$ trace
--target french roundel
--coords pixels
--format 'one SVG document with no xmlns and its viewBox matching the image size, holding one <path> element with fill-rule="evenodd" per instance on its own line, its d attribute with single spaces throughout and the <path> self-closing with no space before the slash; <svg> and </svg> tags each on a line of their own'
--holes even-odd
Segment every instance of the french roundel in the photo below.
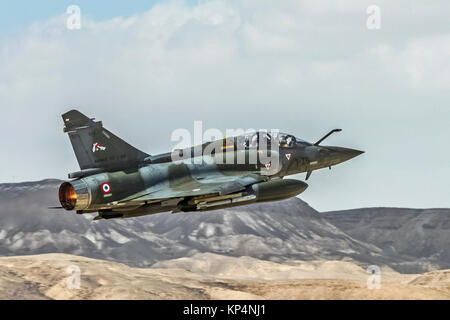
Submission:
<svg viewBox="0 0 450 320">
<path fill-rule="evenodd" d="M 111 192 L 111 187 L 109 183 L 104 183 L 101 185 L 103 193 L 108 194 Z"/>
</svg>

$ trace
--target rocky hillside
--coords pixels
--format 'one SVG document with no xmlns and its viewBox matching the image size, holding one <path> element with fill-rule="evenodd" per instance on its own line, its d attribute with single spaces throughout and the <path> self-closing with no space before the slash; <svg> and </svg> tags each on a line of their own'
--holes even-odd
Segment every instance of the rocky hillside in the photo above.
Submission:
<svg viewBox="0 0 450 320">
<path fill-rule="evenodd" d="M 246 255 L 258 258 L 276 260 L 299 259 L 339 259 L 345 257 L 351 257 L 357 260 L 370 262 L 373 257 L 378 257 L 381 250 L 374 246 L 355 240 L 321 217 L 319 213 L 297 198 L 277 203 L 255 205 L 201 213 L 182 213 L 174 214 L 166 213 L 131 219 L 118 219 L 91 221 L 95 215 L 80 215 L 62 210 L 51 210 L 46 207 L 57 204 L 56 194 L 60 182 L 55 180 L 47 180 L 35 183 L 7 184 L 0 185 L 0 255 L 16 255 L 61 252 L 118 261 L 135 266 L 148 266 L 158 261 L 192 255 L 199 252 L 208 252 L 238 256 Z"/>
<path fill-rule="evenodd" d="M 121 262 L 133 266 L 149 266 L 159 261 L 184 257 L 206 252 L 232 256 L 248 256 L 260 259 L 282 262 L 293 260 L 353 260 L 365 265 L 369 264 L 388 265 L 400 271 L 421 272 L 432 268 L 431 264 L 441 267 L 448 262 L 450 237 L 445 237 L 445 230 L 449 224 L 448 214 L 434 212 L 434 218 L 426 219 L 427 215 L 421 211 L 411 210 L 403 215 L 393 209 L 363 209 L 346 212 L 320 213 L 298 198 L 272 203 L 259 204 L 203 213 L 166 213 L 130 219 L 117 219 L 93 221 L 94 214 L 81 215 L 47 207 L 57 205 L 57 190 L 61 181 L 45 180 L 38 182 L 11 184 L 0 184 L 0 255 L 4 256 L 49 253 L 66 253 Z M 419 221 L 423 222 L 418 229 Z"/>
<path fill-rule="evenodd" d="M 385 256 L 401 256 L 406 261 L 414 261 L 425 264 L 434 264 L 442 268 L 450 268 L 450 209 L 416 209 L 394 208 L 366 208 L 362 209 L 330 212 L 320 214 L 328 221 L 355 239 L 372 244 L 382 249 Z M 404 263 L 402 268 L 407 270 L 408 266 L 415 267 L 410 263 Z"/>
</svg>

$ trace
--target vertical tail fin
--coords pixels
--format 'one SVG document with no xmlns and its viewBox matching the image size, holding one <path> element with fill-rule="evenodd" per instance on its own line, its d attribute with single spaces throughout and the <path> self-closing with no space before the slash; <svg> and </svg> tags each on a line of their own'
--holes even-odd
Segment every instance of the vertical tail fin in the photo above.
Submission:
<svg viewBox="0 0 450 320">
<path fill-rule="evenodd" d="M 136 166 L 149 155 L 133 147 L 104 128 L 101 121 L 96 121 L 87 117 L 77 110 L 72 110 L 62 115 L 65 126 L 63 131 L 68 133 L 68 134 L 81 170 L 96 168 L 108 170 L 132 168 Z"/>
</svg>

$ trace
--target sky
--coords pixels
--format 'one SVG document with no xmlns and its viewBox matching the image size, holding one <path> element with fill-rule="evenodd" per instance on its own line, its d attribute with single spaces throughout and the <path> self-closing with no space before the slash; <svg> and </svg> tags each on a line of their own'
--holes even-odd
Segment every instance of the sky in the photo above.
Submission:
<svg viewBox="0 0 450 320">
<path fill-rule="evenodd" d="M 43 22 L 52 17 L 60 15 L 65 12 L 70 5 L 77 5 L 83 10 L 82 14 L 87 16 L 92 19 L 104 20 L 114 18 L 118 16 L 128 17 L 141 12 L 149 10 L 158 1 L 154 0 L 134 0 L 127 3 L 126 1 L 97 0 L 93 1 L 85 0 L 78 1 L 56 0 L 27 1 L 21 0 L 19 1 L 4 1 L 0 2 L 0 33 L 13 32 L 25 28 L 30 24 L 38 21 Z"/>
<path fill-rule="evenodd" d="M 61 114 L 73 108 L 104 122 L 106 128 L 145 152 L 155 154 L 170 151 L 176 143 L 170 140 L 173 131 L 182 127 L 192 131 L 196 120 L 202 121 L 204 129 L 265 128 L 288 132 L 309 141 L 316 141 L 331 129 L 340 128 L 344 130 L 328 138 L 324 144 L 354 148 L 366 151 L 363 155 L 332 168 L 315 171 L 308 181 L 309 188 L 299 197 L 321 211 L 381 206 L 429 208 L 434 207 L 449 207 L 450 149 L 450 25 L 448 21 L 449 1 L 376 1 L 380 14 L 380 29 L 367 28 L 369 1 L 303 0 L 281 1 L 248 0 L 210 1 L 48 1 L 2 2 L 0 6 L 0 134 L 0 182 L 14 182 L 56 178 L 65 179 L 68 172 L 78 171 L 78 166 L 67 136 L 62 131 Z M 81 29 L 67 29 L 68 5 L 78 5 L 81 11 Z M 305 179 L 301 173 L 293 178 Z"/>
</svg>

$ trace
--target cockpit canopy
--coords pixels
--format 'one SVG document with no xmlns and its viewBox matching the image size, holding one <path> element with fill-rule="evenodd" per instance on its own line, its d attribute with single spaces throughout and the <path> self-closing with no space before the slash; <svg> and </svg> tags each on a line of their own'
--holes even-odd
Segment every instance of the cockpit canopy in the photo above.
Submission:
<svg viewBox="0 0 450 320">
<path fill-rule="evenodd" d="M 200 147 L 202 154 L 214 154 L 218 152 L 232 152 L 238 150 L 247 150 L 251 149 L 256 150 L 263 150 L 292 148 L 297 145 L 306 146 L 311 146 L 312 144 L 293 135 L 285 133 L 260 131 L 254 131 L 240 135 L 239 135 L 204 143 L 200 146 L 196 147 L 191 147 L 183 149 L 177 149 L 169 153 L 153 156 L 151 158 L 152 163 L 173 161 L 174 154 L 177 159 L 184 159 L 194 157 L 196 156 L 196 148 Z"/>
<path fill-rule="evenodd" d="M 279 133 L 278 142 L 279 140 L 279 147 L 282 148 L 291 148 L 296 145 L 301 145 L 308 146 L 312 145 L 312 144 L 304 140 L 287 133 Z"/>
<path fill-rule="evenodd" d="M 296 138 L 296 144 L 298 144 L 306 146 L 312 146 L 313 144 L 309 142 L 299 138 Z"/>
<path fill-rule="evenodd" d="M 246 149 L 251 148 L 256 148 L 265 147 L 269 148 L 273 143 L 277 144 L 279 148 L 291 148 L 298 144 L 306 146 L 312 145 L 312 144 L 302 139 L 298 138 L 293 135 L 285 133 L 278 133 L 280 132 L 271 133 L 263 131 L 258 131 L 249 134 L 243 135 L 236 137 L 237 142 L 243 142 L 243 144 Z"/>
</svg>

